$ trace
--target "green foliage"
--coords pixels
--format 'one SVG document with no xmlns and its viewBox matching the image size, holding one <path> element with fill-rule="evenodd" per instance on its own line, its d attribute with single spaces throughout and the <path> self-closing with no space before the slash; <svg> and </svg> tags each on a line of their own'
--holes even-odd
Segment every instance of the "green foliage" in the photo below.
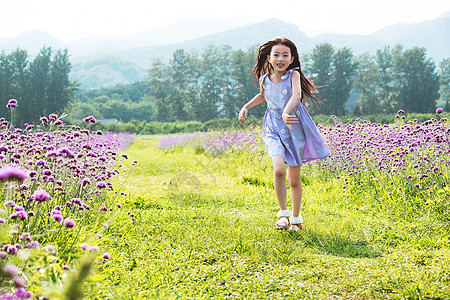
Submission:
<svg viewBox="0 0 450 300">
<path fill-rule="evenodd" d="M 439 71 L 440 89 L 440 93 L 442 102 L 445 103 L 446 109 L 448 112 L 447 107 L 450 109 L 449 103 L 450 99 L 450 58 L 449 58 L 442 60 L 439 65 Z M 442 107 L 444 106 L 443 104 Z"/>
<path fill-rule="evenodd" d="M 77 94 L 78 102 L 84 102 L 91 106 L 93 112 L 98 112 L 97 118 L 116 119 L 125 123 L 131 120 L 166 122 L 193 121 L 208 122 L 214 119 L 235 118 L 242 106 L 258 92 L 258 88 L 250 77 L 256 54 L 256 47 L 251 47 L 247 51 L 239 50 L 234 51 L 227 45 L 220 46 L 208 45 L 201 49 L 188 52 L 182 49 L 174 51 L 171 59 L 166 63 L 161 60 L 155 60 L 148 71 L 148 75 L 145 81 L 119 85 L 95 91 L 82 91 Z M 355 58 L 351 49 L 345 47 L 337 49 L 327 42 L 315 46 L 311 53 L 306 53 L 302 59 L 304 72 L 320 87 L 319 94 L 326 100 L 317 113 L 331 116 L 391 114 L 402 108 L 409 113 L 429 113 L 435 110 L 439 96 L 439 88 L 442 95 L 439 104 L 443 107 L 447 102 L 446 64 L 444 59 L 440 68 L 440 84 L 435 64 L 427 57 L 425 48 L 413 48 L 404 50 L 402 46 L 386 47 L 377 50 L 375 55 L 363 54 Z M 74 104 L 68 114 L 72 121 L 85 117 L 80 115 L 87 107 Z M 265 112 L 265 105 L 260 105 L 250 110 L 252 115 L 262 118 Z"/>
<path fill-rule="evenodd" d="M 32 61 L 28 61 L 28 52 L 18 49 L 7 55 L 3 51 L 0 56 L 0 99 L 5 102 L 9 99 L 14 98 L 19 102 L 15 112 L 14 126 L 21 126 L 26 123 L 38 122 L 40 117 L 52 113 L 58 112 L 62 114 L 73 98 L 74 92 L 79 85 L 74 81 L 69 81 L 69 74 L 71 70 L 71 65 L 67 50 L 62 50 L 54 51 L 49 47 L 43 47 Z M 0 115 L 6 116 L 9 115 L 4 105 L 0 105 Z"/>
</svg>

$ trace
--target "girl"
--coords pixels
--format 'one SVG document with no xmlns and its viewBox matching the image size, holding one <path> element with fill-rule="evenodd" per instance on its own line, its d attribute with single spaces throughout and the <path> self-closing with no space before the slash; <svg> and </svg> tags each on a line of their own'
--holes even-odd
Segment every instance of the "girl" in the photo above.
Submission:
<svg viewBox="0 0 450 300">
<path fill-rule="evenodd" d="M 299 231 L 302 227 L 303 220 L 300 214 L 300 209 L 302 194 L 302 188 L 300 176 L 301 165 L 305 162 L 317 159 L 322 159 L 330 155 L 330 151 L 307 111 L 305 107 L 307 99 L 313 101 L 314 105 L 321 103 L 317 95 L 317 88 L 305 76 L 302 72 L 298 53 L 295 44 L 287 38 L 277 38 L 260 46 L 255 67 L 252 72 L 252 76 L 259 78 L 260 86 L 260 93 L 244 105 L 239 114 L 239 122 L 244 123 L 248 115 L 248 109 L 267 101 L 267 109 L 263 123 L 263 138 L 268 153 L 272 160 L 274 171 L 274 187 L 280 210 L 277 214 L 278 220 L 276 224 L 276 229 L 289 229 L 289 231 Z M 286 169 L 285 164 L 288 164 L 288 181 L 291 189 L 292 207 L 292 215 L 287 206 Z"/>
</svg>

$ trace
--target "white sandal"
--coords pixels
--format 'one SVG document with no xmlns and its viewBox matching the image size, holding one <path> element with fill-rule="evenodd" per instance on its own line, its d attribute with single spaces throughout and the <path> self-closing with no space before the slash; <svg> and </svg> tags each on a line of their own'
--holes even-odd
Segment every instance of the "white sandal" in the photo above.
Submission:
<svg viewBox="0 0 450 300">
<path fill-rule="evenodd" d="M 292 223 L 290 220 L 290 225 L 288 231 L 292 233 L 295 233 L 301 231 L 302 227 L 303 220 L 300 214 L 299 217 L 291 217 L 292 220 L 293 218 Z"/>
<path fill-rule="evenodd" d="M 281 230 L 285 230 L 289 229 L 290 224 L 289 219 L 288 217 L 284 216 L 280 216 L 277 221 L 275 225 L 276 229 Z"/>
</svg>

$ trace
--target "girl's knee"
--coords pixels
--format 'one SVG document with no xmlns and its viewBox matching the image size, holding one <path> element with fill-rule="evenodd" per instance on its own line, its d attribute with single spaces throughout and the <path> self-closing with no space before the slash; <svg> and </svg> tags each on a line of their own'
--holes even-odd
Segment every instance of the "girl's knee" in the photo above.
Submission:
<svg viewBox="0 0 450 300">
<path fill-rule="evenodd" d="M 292 188 L 296 188 L 301 186 L 301 177 L 299 176 L 287 176 L 289 177 L 288 180 L 289 184 L 291 187 Z"/>
<path fill-rule="evenodd" d="M 286 176 L 286 169 L 282 167 L 275 167 L 274 170 L 274 176 L 277 178 L 285 178 Z"/>
</svg>

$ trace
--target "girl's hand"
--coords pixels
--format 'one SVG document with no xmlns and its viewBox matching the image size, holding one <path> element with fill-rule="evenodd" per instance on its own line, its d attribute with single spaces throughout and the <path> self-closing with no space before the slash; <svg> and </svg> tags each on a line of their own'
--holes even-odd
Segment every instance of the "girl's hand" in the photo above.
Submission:
<svg viewBox="0 0 450 300">
<path fill-rule="evenodd" d="M 245 123 L 245 118 L 249 117 L 248 116 L 248 109 L 244 108 L 243 107 L 239 113 L 239 117 L 238 115 L 239 121 L 241 123 Z"/>
<path fill-rule="evenodd" d="M 292 123 L 293 124 L 297 124 L 299 123 L 298 118 L 294 115 L 290 115 L 287 113 L 283 112 L 282 117 L 282 118 L 284 122 L 288 128 L 289 130 L 293 131 Z"/>
</svg>

